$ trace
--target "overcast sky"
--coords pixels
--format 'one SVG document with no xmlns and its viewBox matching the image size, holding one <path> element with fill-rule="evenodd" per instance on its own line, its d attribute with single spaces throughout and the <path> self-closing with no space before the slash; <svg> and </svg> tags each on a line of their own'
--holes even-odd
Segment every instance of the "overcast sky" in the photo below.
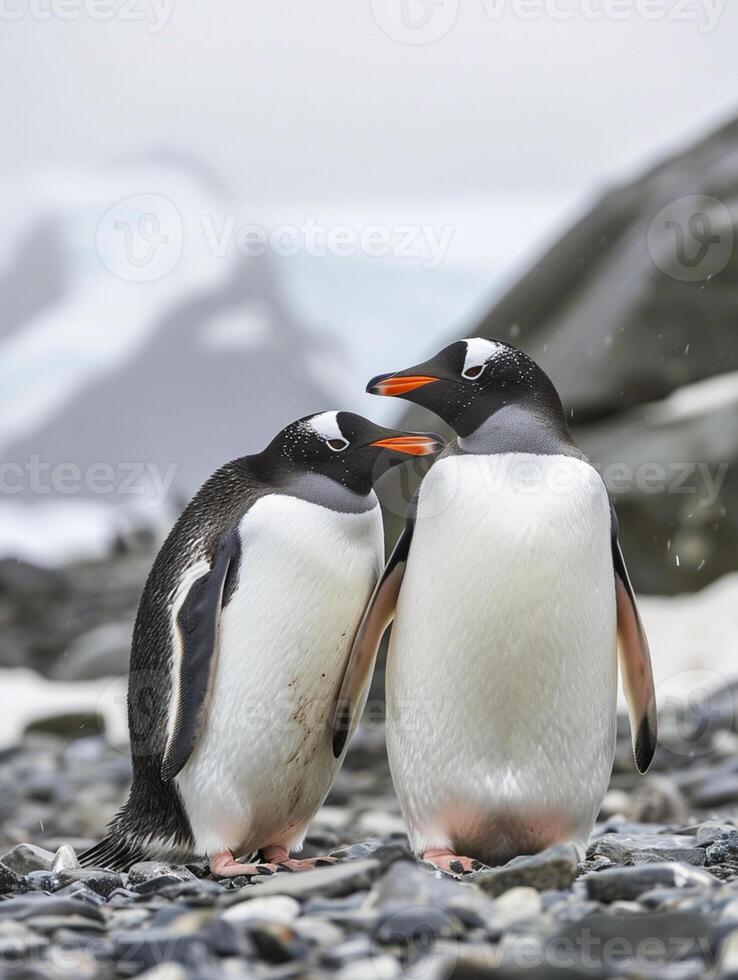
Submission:
<svg viewBox="0 0 738 980">
<path fill-rule="evenodd" d="M 738 4 L 709 0 L 539 0 L 488 0 L 435 0 L 435 8 L 417 0 L 207 0 L 30 0 L 0 0 L 0 103 L 3 131 L 0 167 L 4 175 L 40 167 L 74 167 L 159 148 L 194 155 L 223 176 L 239 195 L 292 200 L 317 195 L 370 200 L 374 196 L 419 196 L 533 191 L 556 194 L 590 188 L 633 170 L 738 111 Z"/>
</svg>

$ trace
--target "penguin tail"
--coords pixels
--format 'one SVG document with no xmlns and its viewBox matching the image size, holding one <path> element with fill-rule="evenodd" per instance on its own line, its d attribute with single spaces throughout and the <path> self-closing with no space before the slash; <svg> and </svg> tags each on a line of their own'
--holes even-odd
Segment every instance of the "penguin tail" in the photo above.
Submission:
<svg viewBox="0 0 738 980">
<path fill-rule="evenodd" d="M 111 833 L 95 845 L 82 852 L 78 857 L 79 862 L 82 867 L 102 867 L 106 869 L 121 872 L 126 872 L 136 863 L 146 859 L 150 853 L 145 846 L 138 844 L 119 834 Z"/>
</svg>

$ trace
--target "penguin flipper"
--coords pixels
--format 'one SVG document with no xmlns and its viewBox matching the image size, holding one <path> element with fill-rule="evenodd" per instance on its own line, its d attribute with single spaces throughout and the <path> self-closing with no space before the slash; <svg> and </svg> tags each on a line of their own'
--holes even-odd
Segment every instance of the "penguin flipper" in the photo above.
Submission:
<svg viewBox="0 0 738 980">
<path fill-rule="evenodd" d="M 176 627 L 180 640 L 180 656 L 175 656 L 172 700 L 169 733 L 160 770 L 162 781 L 171 781 L 182 769 L 192 753 L 204 721 L 207 697 L 211 684 L 216 659 L 218 627 L 228 571 L 238 563 L 240 552 L 240 537 L 236 528 L 222 539 L 216 549 L 210 570 L 193 582 L 176 615 Z"/>
<path fill-rule="evenodd" d="M 612 514 L 613 527 L 612 549 L 615 578 L 619 661 L 623 679 L 623 686 L 628 704 L 634 757 L 637 769 L 642 775 L 648 771 L 655 753 L 657 742 L 657 713 L 653 675 L 649 646 L 636 604 L 635 596 L 627 571 L 617 535 L 617 521 L 613 509 Z"/>
<path fill-rule="evenodd" d="M 373 671 L 380 642 L 387 627 L 393 619 L 413 535 L 415 518 L 413 501 L 400 536 L 370 599 L 356 634 L 344 673 L 333 716 L 333 752 L 335 759 L 340 756 L 359 719 L 364 706 L 366 683 Z"/>
</svg>

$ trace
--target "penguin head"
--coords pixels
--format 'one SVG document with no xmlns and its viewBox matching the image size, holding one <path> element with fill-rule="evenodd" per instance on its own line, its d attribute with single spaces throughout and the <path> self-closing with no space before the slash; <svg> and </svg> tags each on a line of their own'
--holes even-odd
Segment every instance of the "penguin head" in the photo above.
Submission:
<svg viewBox="0 0 738 980">
<path fill-rule="evenodd" d="M 321 474 L 358 493 L 368 494 L 379 477 L 392 466 L 413 457 L 434 454 L 443 448 L 444 440 L 434 433 L 406 432 L 382 427 L 361 416 L 348 412 L 327 411 L 308 416 L 290 424 L 277 435 L 265 452 L 281 467 L 313 474 Z"/>
<path fill-rule="evenodd" d="M 430 410 L 440 417 L 462 437 L 469 436 L 492 415 L 502 408 L 509 405 L 533 409 L 542 414 L 552 415 L 565 424 L 562 406 L 554 385 L 532 358 L 521 350 L 501 341 L 473 338 L 452 343 L 427 361 L 401 371 L 377 376 L 370 381 L 366 389 L 369 393 L 403 398 Z"/>
</svg>

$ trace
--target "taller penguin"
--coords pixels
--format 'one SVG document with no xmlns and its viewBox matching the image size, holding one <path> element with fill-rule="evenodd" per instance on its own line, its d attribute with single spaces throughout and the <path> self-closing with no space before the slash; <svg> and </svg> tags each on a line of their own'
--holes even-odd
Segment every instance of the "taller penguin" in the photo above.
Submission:
<svg viewBox="0 0 738 980">
<path fill-rule="evenodd" d="M 390 463 L 440 450 L 438 437 L 392 431 L 347 412 L 326 412 L 289 424 L 263 452 L 229 462 L 212 475 L 182 514 L 156 558 L 140 601 L 131 654 L 128 709 L 134 774 L 130 796 L 101 843 L 81 856 L 83 863 L 124 869 L 159 848 L 193 850 L 209 857 L 212 873 L 224 877 L 276 869 L 277 864 L 297 871 L 315 862 L 290 859 L 290 852 L 300 850 L 309 823 L 328 792 L 341 762 L 331 752 L 330 718 L 356 628 L 379 575 L 383 559 L 382 518 L 372 484 Z M 238 863 L 237 856 L 258 851 L 268 866 Z"/>
<path fill-rule="evenodd" d="M 617 522 L 602 479 L 572 441 L 558 394 L 549 378 L 529 356 L 508 344 L 482 339 L 455 342 L 422 365 L 372 379 L 368 392 L 403 397 L 435 412 L 458 433 L 427 474 L 410 506 L 404 529 L 360 627 L 345 676 L 335 722 L 334 750 L 339 753 L 361 703 L 360 692 L 383 630 L 395 614 L 386 670 L 388 751 L 394 781 L 415 852 L 447 871 L 467 872 L 479 861 L 492 865 L 561 842 L 572 842 L 582 855 L 608 784 L 615 750 L 617 646 L 628 699 L 636 765 L 642 773 L 648 769 L 656 746 L 656 713 L 650 655 L 618 541 Z"/>
</svg>

